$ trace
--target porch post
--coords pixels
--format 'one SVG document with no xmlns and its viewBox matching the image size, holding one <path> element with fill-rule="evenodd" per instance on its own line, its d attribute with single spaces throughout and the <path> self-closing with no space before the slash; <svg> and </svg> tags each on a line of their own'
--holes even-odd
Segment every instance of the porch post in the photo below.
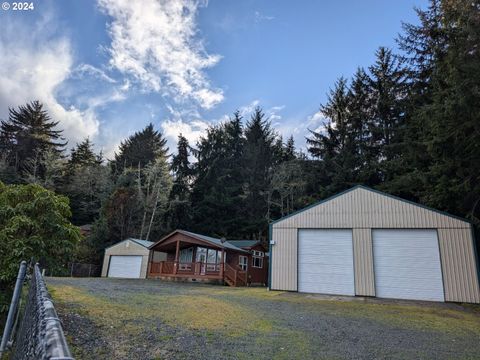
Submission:
<svg viewBox="0 0 480 360">
<path fill-rule="evenodd" d="M 198 274 L 197 268 L 196 255 L 197 246 L 195 246 L 193 247 L 192 256 L 192 262 L 193 274 L 196 275 Z"/>
<path fill-rule="evenodd" d="M 147 268 L 146 278 L 148 278 L 150 277 L 151 267 L 152 266 L 154 250 L 153 250 L 149 252 Z"/>
<path fill-rule="evenodd" d="M 174 265 L 174 274 L 177 274 L 179 265 L 179 252 L 180 240 L 178 239 L 176 243 L 176 251 Z"/>
<path fill-rule="evenodd" d="M 223 280 L 224 276 L 224 269 L 225 259 L 224 255 L 225 257 L 225 251 L 223 247 L 222 249 L 222 254 L 220 268 L 220 276 Z"/>
</svg>

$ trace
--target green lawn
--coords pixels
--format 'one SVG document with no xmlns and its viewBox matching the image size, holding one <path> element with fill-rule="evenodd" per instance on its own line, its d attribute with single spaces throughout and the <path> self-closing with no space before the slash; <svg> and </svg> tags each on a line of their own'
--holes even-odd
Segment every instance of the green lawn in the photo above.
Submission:
<svg viewBox="0 0 480 360">
<path fill-rule="evenodd" d="M 476 358 L 480 352 L 480 307 L 437 304 L 420 304 L 412 302 L 342 300 L 318 298 L 302 294 L 272 291 L 261 288 L 234 288 L 193 284 L 183 284 L 144 280 L 85 279 L 57 279 L 47 281 L 61 317 L 73 352 L 79 358 L 172 359 L 244 359 L 399 358 Z"/>
</svg>

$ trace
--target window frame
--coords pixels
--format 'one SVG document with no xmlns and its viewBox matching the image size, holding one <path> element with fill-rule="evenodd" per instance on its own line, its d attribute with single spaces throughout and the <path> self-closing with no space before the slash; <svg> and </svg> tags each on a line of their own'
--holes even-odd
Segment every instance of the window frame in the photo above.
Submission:
<svg viewBox="0 0 480 360">
<path fill-rule="evenodd" d="M 239 255 L 238 265 L 241 270 L 243 271 L 247 271 L 248 269 L 248 257 L 244 255 Z M 245 261 L 246 262 L 242 263 L 241 259 L 245 259 Z"/>
<path fill-rule="evenodd" d="M 252 250 L 252 255 L 256 257 L 259 257 L 263 258 L 265 253 L 262 251 L 256 250 Z"/>
<path fill-rule="evenodd" d="M 254 268 L 263 269 L 263 257 L 257 256 L 252 256 L 252 267 Z M 255 264 L 255 260 L 258 260 L 259 262 L 259 266 L 256 266 Z"/>
</svg>

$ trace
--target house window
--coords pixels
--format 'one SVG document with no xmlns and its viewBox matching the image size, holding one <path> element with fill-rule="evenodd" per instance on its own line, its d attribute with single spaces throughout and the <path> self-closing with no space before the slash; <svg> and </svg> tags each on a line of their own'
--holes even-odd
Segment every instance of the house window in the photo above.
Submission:
<svg viewBox="0 0 480 360">
<path fill-rule="evenodd" d="M 248 270 L 247 269 L 248 258 L 245 256 L 239 255 L 239 267 L 244 271 Z"/>
<path fill-rule="evenodd" d="M 253 250 L 252 263 L 252 267 L 257 268 L 263 268 L 263 262 L 264 252 L 260 251 Z"/>
</svg>

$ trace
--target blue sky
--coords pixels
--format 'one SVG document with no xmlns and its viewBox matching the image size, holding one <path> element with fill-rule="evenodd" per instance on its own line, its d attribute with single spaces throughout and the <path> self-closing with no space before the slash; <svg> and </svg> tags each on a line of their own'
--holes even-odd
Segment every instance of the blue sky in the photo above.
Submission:
<svg viewBox="0 0 480 360">
<path fill-rule="evenodd" d="M 16 106 L 35 99 L 43 101 L 54 119 L 59 120 L 71 146 L 88 135 L 108 156 L 112 155 L 121 140 L 151 122 L 166 135 L 172 151 L 179 131 L 194 143 L 209 124 L 221 122 L 238 109 L 247 117 L 256 104 L 263 107 L 279 132 L 285 137 L 293 134 L 299 147 L 304 147 L 307 128 L 316 129 L 323 124 L 318 109 L 335 80 L 342 75 L 348 77 L 360 66 L 367 67 L 373 62 L 375 50 L 380 46 L 395 47 L 395 38 L 401 30 L 401 22 L 418 23 L 413 7 L 426 8 L 427 0 L 382 1 L 378 0 L 353 1 L 221 0 L 210 1 L 182 0 L 36 0 L 33 12 L 0 11 L 0 118 L 6 118 L 9 106 Z"/>
</svg>

